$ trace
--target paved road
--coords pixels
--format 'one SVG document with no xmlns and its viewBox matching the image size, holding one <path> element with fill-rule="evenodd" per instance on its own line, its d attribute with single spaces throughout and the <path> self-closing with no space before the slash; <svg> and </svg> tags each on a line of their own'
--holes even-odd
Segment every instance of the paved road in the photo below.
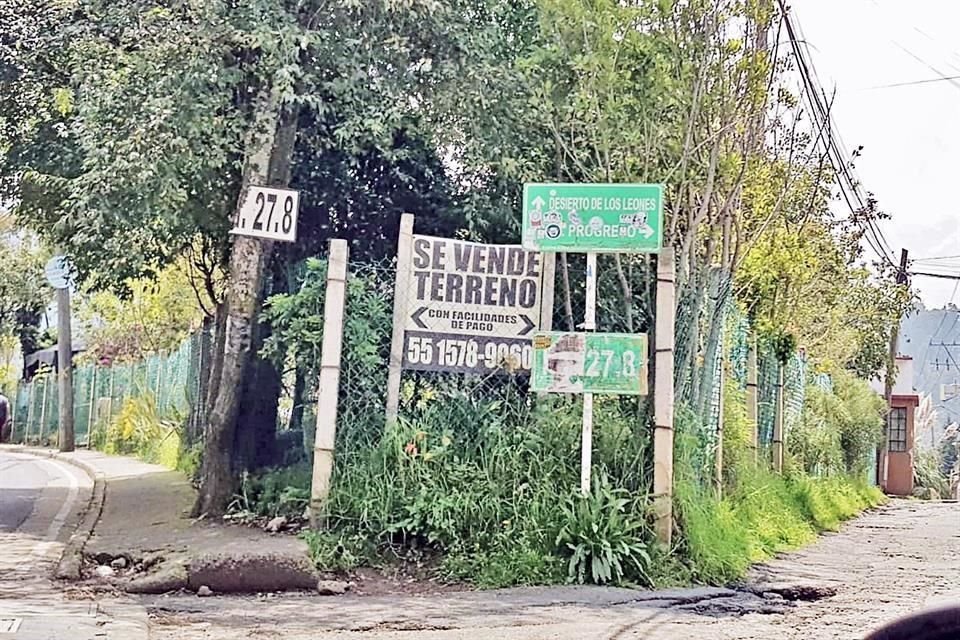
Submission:
<svg viewBox="0 0 960 640">
<path fill-rule="evenodd" d="M 50 459 L 33 457 L 0 448 L 0 638 L 15 640 L 51 640 L 57 638 L 76 640 L 115 638 L 138 640 L 135 628 L 106 614 L 100 605 L 80 592 L 55 583 L 50 577 L 65 543 L 73 532 L 83 509 L 89 502 L 92 486 L 89 476 L 78 468 Z"/>
<path fill-rule="evenodd" d="M 786 555 L 754 571 L 751 580 L 755 586 L 775 582 L 827 586 L 836 594 L 813 602 L 790 603 L 741 591 L 706 590 L 691 594 L 646 594 L 624 590 L 552 589 L 397 598 L 369 598 L 354 596 L 324 599 L 316 597 L 232 598 L 161 597 L 150 602 L 154 640 L 211 640 L 281 638 L 291 640 L 484 640 L 491 638 L 506 640 L 637 640 L 649 638 L 672 640 L 855 640 L 884 623 L 927 606 L 960 601 L 960 508 L 959 504 L 898 501 L 848 524 L 840 533 L 829 535 L 805 550 Z"/>
</svg>

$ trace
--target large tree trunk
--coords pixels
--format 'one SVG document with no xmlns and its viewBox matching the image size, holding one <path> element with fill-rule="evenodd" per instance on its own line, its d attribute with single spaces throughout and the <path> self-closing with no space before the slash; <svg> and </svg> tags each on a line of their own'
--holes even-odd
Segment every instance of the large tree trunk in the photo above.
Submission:
<svg viewBox="0 0 960 640">
<path fill-rule="evenodd" d="M 220 380 L 222 373 L 225 342 L 226 335 L 227 303 L 223 301 L 216 308 L 210 341 L 210 358 L 203 373 L 206 377 L 204 386 L 203 405 L 205 409 L 204 416 L 212 408 L 219 389 Z"/>
<path fill-rule="evenodd" d="M 273 363 L 259 355 L 264 343 L 270 337 L 271 329 L 268 325 L 259 325 L 255 329 L 252 341 L 252 360 L 249 373 L 245 376 L 234 444 L 235 468 L 251 471 L 276 464 L 278 459 L 277 440 L 278 402 L 282 388 L 282 376 Z M 287 290 L 286 276 L 278 270 L 279 255 L 274 260 L 274 274 L 268 290 L 264 292 L 264 297 Z M 257 315 L 259 316 L 262 307 L 258 304 Z"/>
<path fill-rule="evenodd" d="M 222 514 L 233 492 L 233 448 L 240 403 L 240 394 L 250 359 L 257 311 L 260 306 L 264 277 L 272 251 L 272 241 L 237 235 L 230 254 L 221 370 L 216 382 L 206 429 L 200 491 L 194 513 L 216 515 Z M 285 142 L 296 137 L 296 115 L 287 115 L 281 125 L 281 109 L 278 92 L 266 85 L 257 96 L 253 126 L 247 144 L 248 151 L 239 203 L 249 185 L 266 184 L 284 185 L 288 183 L 292 145 Z M 285 180 L 270 181 L 271 175 L 279 177 L 285 173 Z"/>
<path fill-rule="evenodd" d="M 270 361 L 254 356 L 244 381 L 234 445 L 235 468 L 251 471 L 276 464 L 278 459 L 277 438 L 278 399 L 281 391 L 281 376 Z M 254 342 L 255 346 L 254 353 L 263 343 L 263 339 L 258 337 Z"/>
</svg>

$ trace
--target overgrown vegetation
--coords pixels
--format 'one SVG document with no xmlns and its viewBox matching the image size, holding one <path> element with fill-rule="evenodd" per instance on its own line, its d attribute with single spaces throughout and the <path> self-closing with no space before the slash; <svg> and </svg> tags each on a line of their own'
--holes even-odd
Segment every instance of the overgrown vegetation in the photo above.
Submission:
<svg viewBox="0 0 960 640">
<path fill-rule="evenodd" d="M 830 390 L 814 384 L 807 386 L 801 421 L 788 434 L 788 448 L 795 464 L 807 473 L 864 475 L 871 455 L 882 442 L 885 416 L 885 404 L 882 398 L 870 388 L 868 384 L 845 371 L 840 370 L 832 372 Z"/>
<path fill-rule="evenodd" d="M 841 222 L 830 211 L 834 173 L 825 167 L 828 120 L 787 78 L 786 19 L 772 0 L 606 3 L 536 0 L 301 2 L 250 0 L 183 3 L 174 10 L 126 0 L 90 0 L 81 12 L 64 3 L 1 3 L 0 16 L 17 47 L 0 47 L 4 76 L 0 102 L 0 199 L 14 203 L 20 220 L 69 254 L 85 287 L 133 295 L 132 303 L 109 296 L 93 315 L 106 321 L 96 354 L 131 358 L 187 331 L 186 316 L 205 315 L 215 330 L 204 395 L 205 441 L 190 444 L 176 464 L 195 473 L 203 447 L 199 512 L 218 516 L 235 493 L 234 508 L 266 515 L 301 511 L 308 477 L 301 469 L 239 475 L 275 463 L 278 395 L 291 388 L 287 426 L 311 451 L 310 416 L 322 329 L 324 263 L 310 259 L 301 275 L 294 267 L 338 236 L 368 271 L 351 265 L 335 472 L 326 531 L 309 536 L 318 564 L 335 570 L 398 557 L 428 564 L 440 575 L 485 586 L 570 581 L 641 583 L 664 581 L 665 566 L 698 581 L 717 582 L 739 575 L 750 560 L 801 542 L 875 499 L 843 474 L 859 472 L 876 434 L 875 407 L 839 369 L 868 377 L 882 366 L 890 333 L 909 296 L 886 269 L 864 270 L 863 237 L 884 215 L 871 197 Z M 533 399 L 521 380 L 408 376 L 401 423 L 384 434 L 383 400 L 392 280 L 376 274 L 378 262 L 394 257 L 400 212 L 417 211 L 417 232 L 516 243 L 520 185 L 544 180 L 578 182 L 665 182 L 664 245 L 676 249 L 678 408 L 689 412 L 678 452 L 679 547 L 663 552 L 651 548 L 648 524 L 650 407 L 631 398 L 597 399 L 594 467 L 598 480 L 587 499 L 579 497 L 579 400 L 569 398 Z M 837 374 L 834 391 L 812 388 L 810 410 L 787 436 L 794 458 L 784 479 L 756 470 L 741 398 L 728 391 L 722 501 L 712 495 L 712 429 L 697 423 L 710 414 L 723 327 L 735 302 L 781 366 L 801 342 L 818 365 Z M 656 265 L 645 255 L 604 257 L 598 289 L 601 329 L 634 333 L 651 329 Z M 249 183 L 289 186 L 302 192 L 297 243 L 284 246 L 229 234 L 230 213 Z M 102 447 L 168 463 L 179 422 L 165 423 L 148 400 L 135 399 L 101 430 Z M 574 329 L 585 292 L 578 257 L 559 259 L 556 325 Z M 180 316 L 171 304 L 190 285 L 198 306 Z M 185 260 L 195 274 L 164 284 L 165 271 Z M 39 275 L 37 256 L 30 256 L 31 288 Z"/>
<path fill-rule="evenodd" d="M 438 575 L 487 587 L 574 581 L 650 583 L 651 569 L 648 551 L 651 535 L 647 526 L 648 452 L 644 423 L 636 418 L 636 406 L 610 397 L 597 400 L 597 439 L 594 455 L 596 481 L 589 499 L 579 497 L 579 410 L 575 401 L 553 398 L 534 403 L 521 388 L 492 386 L 486 400 L 445 380 L 406 388 L 405 403 L 415 417 L 403 420 L 382 438 L 375 432 L 354 435 L 339 452 L 327 517 L 329 530 L 309 536 L 317 563 L 327 569 L 348 569 L 373 560 L 382 563 L 397 559 L 430 564 Z M 261 513 L 274 507 L 284 470 L 257 479 L 248 509 Z M 310 476 L 305 473 L 293 487 L 305 490 Z M 270 502 L 268 487 L 277 487 Z"/>
<path fill-rule="evenodd" d="M 783 478 L 755 465 L 749 444 L 751 424 L 747 421 L 742 392 L 732 385 L 726 396 L 724 497 L 719 501 L 705 475 L 698 430 L 687 411 L 682 414 L 678 428 L 676 497 L 679 538 L 674 550 L 656 549 L 649 524 L 649 431 L 635 404 L 608 397 L 597 398 L 594 488 L 586 499 L 578 494 L 580 413 L 576 401 L 556 397 L 536 401 L 512 386 L 492 386 L 489 398 L 440 382 L 407 386 L 403 402 L 415 418 L 404 420 L 382 437 L 367 431 L 365 442 L 354 438 L 340 448 L 325 530 L 306 534 L 316 563 L 324 570 L 346 571 L 367 565 L 382 566 L 398 562 L 426 568 L 431 574 L 484 587 L 570 582 L 661 585 L 694 581 L 719 585 L 741 577 L 750 564 L 811 541 L 819 531 L 836 529 L 841 522 L 882 501 L 881 493 L 839 467 L 835 474 L 812 478 L 796 463 Z M 305 505 L 310 476 L 305 468 L 278 471 L 247 480 L 235 507 L 261 515 L 295 514 Z"/>
<path fill-rule="evenodd" d="M 767 559 L 775 553 L 807 544 L 821 531 L 836 529 L 841 522 L 885 500 L 879 489 L 868 485 L 863 475 L 848 475 L 842 466 L 823 470 L 827 475 L 809 475 L 802 465 L 793 462 L 784 476 L 771 473 L 764 461 L 764 451 L 759 452 L 759 464 L 755 463 L 749 437 L 754 426 L 747 418 L 742 391 L 728 388 L 724 401 L 724 482 L 722 499 L 717 498 L 714 487 L 697 475 L 696 458 L 702 448 L 698 440 L 699 428 L 692 414 L 682 413 L 677 425 L 675 494 L 681 535 L 678 550 L 693 581 L 714 584 L 721 584 L 740 578 L 751 564 Z M 844 424 L 829 422 L 821 425 L 822 440 L 839 445 Z M 838 446 L 840 461 L 846 457 L 855 461 L 853 469 L 860 469 L 864 451 L 856 448 L 849 452 Z M 855 413 L 846 417 L 853 421 L 872 421 L 875 416 Z M 830 404 L 843 401 L 833 397 Z"/>
<path fill-rule="evenodd" d="M 91 435 L 91 446 L 110 454 L 131 455 L 150 463 L 158 464 L 171 469 L 179 468 L 189 471 L 191 464 L 181 448 L 181 439 L 183 416 L 174 413 L 164 416 L 158 410 L 155 397 L 149 391 L 125 399 L 119 410 L 107 424 L 96 424 Z"/>
<path fill-rule="evenodd" d="M 152 279 L 130 279 L 125 284 L 129 294 L 122 298 L 108 291 L 95 291 L 79 297 L 75 310 L 85 338 L 86 350 L 78 357 L 78 362 L 125 363 L 139 361 L 155 353 L 175 351 L 199 326 L 205 314 L 192 288 L 189 275 L 190 263 L 185 257 L 176 263 L 164 269 Z"/>
</svg>

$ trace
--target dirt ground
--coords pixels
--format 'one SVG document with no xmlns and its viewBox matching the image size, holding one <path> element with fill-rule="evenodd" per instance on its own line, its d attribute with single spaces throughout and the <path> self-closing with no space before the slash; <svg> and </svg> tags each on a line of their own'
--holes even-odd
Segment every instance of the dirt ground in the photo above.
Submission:
<svg viewBox="0 0 960 640">
<path fill-rule="evenodd" d="M 208 640 L 282 638 L 286 640 L 352 639 L 357 640 L 464 640 L 468 639 L 543 640 L 553 639 L 632 640 L 644 638 L 706 640 L 832 640 L 860 638 L 883 623 L 924 607 L 960 601 L 960 503 L 895 501 L 826 536 L 812 546 L 755 568 L 746 584 L 738 589 L 701 589 L 655 592 L 578 587 L 376 597 L 356 595 L 327 598 L 312 596 L 217 597 L 171 596 L 144 600 L 152 619 L 152 638 L 159 640 Z"/>
</svg>

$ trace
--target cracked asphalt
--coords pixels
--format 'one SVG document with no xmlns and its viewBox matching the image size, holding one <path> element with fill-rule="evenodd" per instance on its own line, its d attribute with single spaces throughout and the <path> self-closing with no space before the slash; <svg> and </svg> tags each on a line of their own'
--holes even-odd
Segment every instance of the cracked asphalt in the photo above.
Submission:
<svg viewBox="0 0 960 640">
<path fill-rule="evenodd" d="M 79 513 L 89 499 L 92 483 L 88 476 L 76 468 L 58 461 L 21 454 L 7 448 L 0 448 L 0 637 L 12 640 L 49 640 L 53 638 L 70 638 L 74 640 L 138 640 L 147 638 L 146 611 L 127 602 L 97 598 L 81 589 L 67 588 L 50 578 L 66 542 L 78 522 Z"/>
<path fill-rule="evenodd" d="M 190 595 L 159 597 L 144 600 L 152 620 L 151 637 L 157 640 L 208 640 L 282 638 L 289 640 L 408 640 L 412 637 L 425 640 L 550 640 L 554 639 L 635 640 L 644 638 L 698 640 L 812 640 L 855 639 L 898 617 L 931 606 L 960 602 L 960 504 L 897 500 L 846 525 L 840 532 L 826 535 L 813 545 L 753 569 L 745 585 L 735 590 L 711 588 L 658 592 L 580 587 L 525 589 L 402 597 L 341 596 L 225 597 L 201 598 Z M 800 590 L 808 600 L 791 600 Z"/>
</svg>

